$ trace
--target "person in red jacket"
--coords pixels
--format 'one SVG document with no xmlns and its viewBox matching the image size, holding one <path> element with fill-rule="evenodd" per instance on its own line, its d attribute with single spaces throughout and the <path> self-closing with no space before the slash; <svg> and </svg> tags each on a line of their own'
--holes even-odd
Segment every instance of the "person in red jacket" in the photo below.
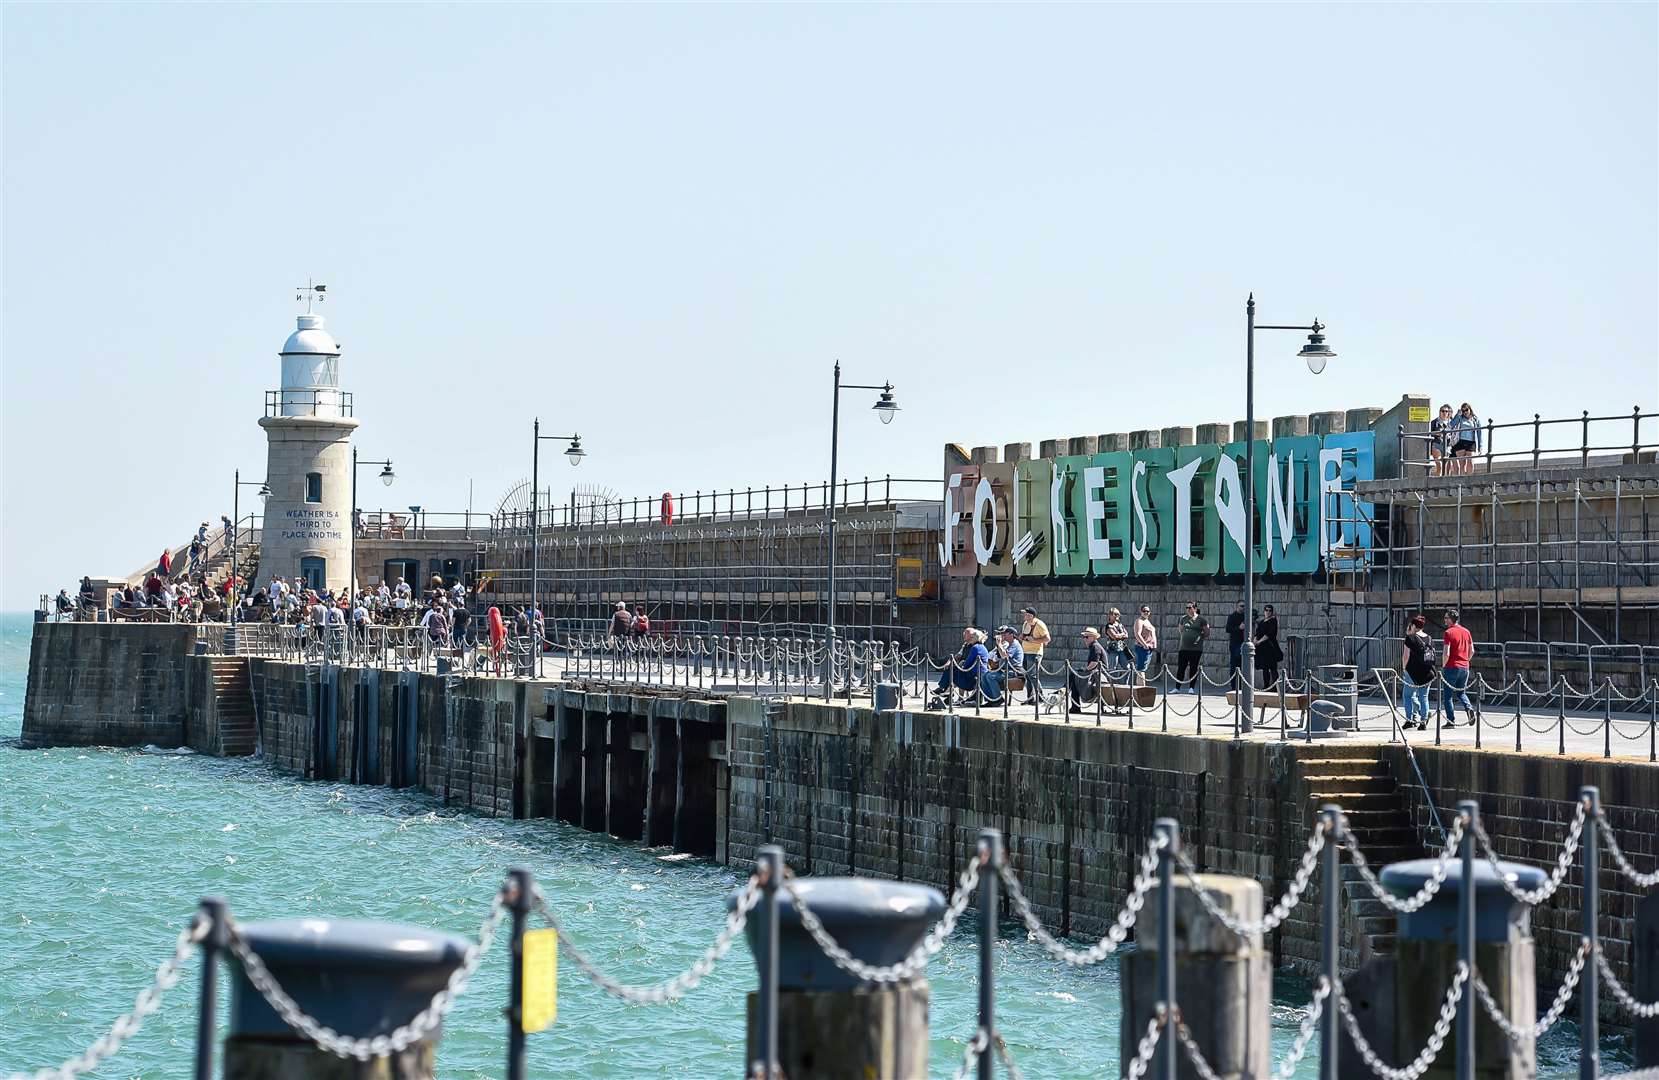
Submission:
<svg viewBox="0 0 1659 1080">
<path fill-rule="evenodd" d="M 1456 727 L 1454 699 L 1460 700 L 1471 724 L 1475 713 L 1467 692 L 1470 675 L 1470 666 L 1474 650 L 1472 634 L 1460 624 L 1460 613 L 1454 609 L 1448 609 L 1443 616 L 1444 629 L 1443 637 L 1444 655 L 1441 675 L 1443 683 L 1442 709 L 1447 727 Z"/>
</svg>

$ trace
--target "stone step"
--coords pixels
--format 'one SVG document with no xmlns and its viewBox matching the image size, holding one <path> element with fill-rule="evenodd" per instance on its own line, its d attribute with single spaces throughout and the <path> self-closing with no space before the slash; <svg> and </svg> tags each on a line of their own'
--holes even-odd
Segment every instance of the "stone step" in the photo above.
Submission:
<svg viewBox="0 0 1659 1080">
<path fill-rule="evenodd" d="M 1358 759 L 1299 759 L 1299 765 L 1304 776 L 1361 776 L 1388 775 L 1386 765 L 1371 758 Z"/>
<path fill-rule="evenodd" d="M 1347 775 L 1341 774 L 1328 775 L 1322 774 L 1307 774 L 1302 778 L 1311 788 L 1321 791 L 1368 792 L 1391 793 L 1395 791 L 1397 786 L 1391 776 L 1383 775 L 1364 775 L 1355 773 Z"/>
</svg>

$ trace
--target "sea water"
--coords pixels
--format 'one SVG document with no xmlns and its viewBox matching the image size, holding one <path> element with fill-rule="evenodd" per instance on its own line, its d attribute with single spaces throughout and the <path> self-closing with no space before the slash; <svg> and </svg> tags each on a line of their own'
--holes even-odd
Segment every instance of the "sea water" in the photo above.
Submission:
<svg viewBox="0 0 1659 1080">
<path fill-rule="evenodd" d="M 744 871 L 648 849 L 545 820 L 513 821 L 470 816 L 414 792 L 294 779 L 251 759 L 222 760 L 173 750 L 18 749 L 31 620 L 28 614 L 0 615 L 0 1075 L 59 1063 L 84 1049 L 132 1004 L 204 894 L 221 894 L 243 921 L 298 915 L 396 920 L 475 936 L 507 867 L 530 866 L 571 936 L 608 972 L 631 983 L 648 983 L 679 973 L 700 955 L 722 926 L 725 900 L 745 878 Z M 631 1006 L 602 994 L 567 963 L 560 965 L 558 1022 L 527 1040 L 530 1076 L 730 1078 L 743 1068 L 744 995 L 756 985 L 753 962 L 741 940 L 702 985 L 679 1003 Z M 1083 970 L 1056 963 L 1013 922 L 999 930 L 996 988 L 999 1027 L 1026 1077 L 1117 1077 L 1119 970 L 1116 958 Z M 440 1050 L 440 1075 L 448 1079 L 502 1076 L 508 958 L 502 937 L 449 1017 Z M 977 927 L 971 910 L 930 968 L 933 1076 L 954 1076 L 977 1019 Z M 200 964 L 192 958 L 180 983 L 121 1054 L 92 1075 L 150 1078 L 190 1075 Z M 1280 974 L 1272 1010 L 1275 1057 L 1286 1053 L 1310 998 L 1308 981 Z M 1575 1076 L 1577 1029 L 1565 1021 L 1540 1050 L 1543 1076 Z M 1317 1039 L 1295 1076 L 1316 1077 Z M 1621 1039 L 1607 1041 L 1608 1062 L 1629 1060 Z"/>
</svg>

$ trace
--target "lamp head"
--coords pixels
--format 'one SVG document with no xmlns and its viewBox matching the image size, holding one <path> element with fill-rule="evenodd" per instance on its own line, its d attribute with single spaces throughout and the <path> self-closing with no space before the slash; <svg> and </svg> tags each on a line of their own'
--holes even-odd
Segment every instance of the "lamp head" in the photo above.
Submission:
<svg viewBox="0 0 1659 1080">
<path fill-rule="evenodd" d="M 256 494 L 262 501 L 268 499 L 272 493 L 267 483 L 262 483 Z"/>
<path fill-rule="evenodd" d="M 1317 375 L 1323 372 L 1328 360 L 1337 355 L 1326 345 L 1323 333 L 1324 326 L 1316 319 L 1307 342 L 1298 353 L 1306 362 L 1311 373 Z"/>
<path fill-rule="evenodd" d="M 892 391 L 892 386 L 890 382 L 885 384 L 877 402 L 872 408 L 877 412 L 883 424 L 890 424 L 899 409 Z"/>
<path fill-rule="evenodd" d="M 580 437 L 578 433 L 572 437 L 565 456 L 572 466 L 579 466 L 586 454 L 580 443 Z"/>
<path fill-rule="evenodd" d="M 395 476 L 392 465 L 388 459 L 379 475 L 383 485 L 390 487 L 394 481 Z"/>
</svg>

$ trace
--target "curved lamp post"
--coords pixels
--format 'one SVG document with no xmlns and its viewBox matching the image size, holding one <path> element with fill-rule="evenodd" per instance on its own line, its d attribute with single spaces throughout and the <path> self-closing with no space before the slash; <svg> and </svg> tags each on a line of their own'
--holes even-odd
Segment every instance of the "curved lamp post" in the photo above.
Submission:
<svg viewBox="0 0 1659 1080">
<path fill-rule="evenodd" d="M 239 514 L 239 498 L 240 488 L 244 486 L 253 486 L 258 488 L 257 495 L 262 504 L 272 494 L 265 480 L 241 482 L 239 468 L 234 470 L 233 485 L 233 511 L 231 529 L 231 534 L 227 539 L 230 547 L 232 566 L 231 570 L 230 609 L 227 619 L 232 623 L 237 622 L 240 603 L 239 565 L 237 551 L 238 534 L 240 529 Z"/>
<path fill-rule="evenodd" d="M 352 484 L 350 534 L 350 566 L 348 576 L 348 593 L 354 605 L 358 593 L 356 572 L 355 543 L 359 529 L 359 512 L 357 496 L 357 478 L 360 465 L 378 465 L 382 466 L 379 476 L 384 486 L 391 486 L 395 478 L 391 460 L 359 460 L 355 445 L 352 451 Z"/>
<path fill-rule="evenodd" d="M 537 616 L 539 612 L 539 490 L 539 448 L 542 441 L 569 441 L 564 454 L 572 467 L 579 466 L 587 454 L 581 444 L 579 433 L 570 435 L 541 435 L 539 427 L 539 416 L 533 420 L 533 444 L 531 490 L 531 556 L 530 619 L 535 657 L 535 677 L 540 678 L 543 672 L 542 636 L 537 630 Z"/>
<path fill-rule="evenodd" d="M 1243 541 L 1245 564 L 1244 596 L 1246 624 L 1240 662 L 1243 677 L 1239 686 L 1240 730 L 1247 733 L 1253 729 L 1255 628 L 1254 582 L 1255 569 L 1254 514 L 1254 338 L 1256 330 L 1288 330 L 1308 333 L 1308 340 L 1297 355 L 1305 360 L 1311 374 L 1322 374 L 1328 360 L 1336 355 L 1325 343 L 1324 326 L 1316 319 L 1309 325 L 1258 325 L 1255 320 L 1255 301 L 1251 292 L 1247 301 L 1247 362 L 1244 500 L 1245 534 Z"/>
<path fill-rule="evenodd" d="M 889 382 L 880 385 L 866 384 L 842 384 L 840 363 L 834 364 L 832 400 L 832 432 L 830 478 L 826 511 L 828 515 L 827 542 L 826 623 L 826 649 L 823 672 L 825 701 L 830 699 L 833 685 L 833 649 L 836 638 L 837 593 L 836 586 L 836 554 L 839 402 L 841 393 L 844 389 L 879 390 L 879 398 L 872 407 L 884 425 L 891 423 L 899 409 L 893 393 L 893 385 Z"/>
</svg>

